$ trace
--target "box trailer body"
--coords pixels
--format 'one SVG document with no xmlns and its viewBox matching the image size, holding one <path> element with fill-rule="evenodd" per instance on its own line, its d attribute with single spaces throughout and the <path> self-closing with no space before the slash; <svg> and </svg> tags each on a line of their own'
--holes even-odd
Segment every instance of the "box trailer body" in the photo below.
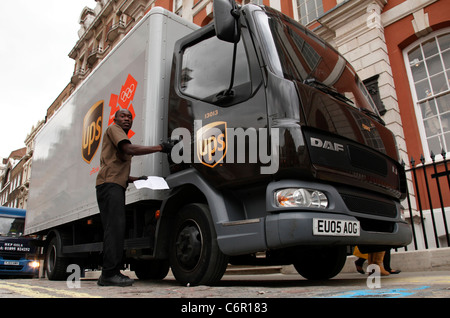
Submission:
<svg viewBox="0 0 450 318">
<path fill-rule="evenodd" d="M 329 278 L 340 272 L 349 246 L 397 247 L 407 245 L 412 238 L 408 226 L 401 216 L 400 200 L 405 196 L 405 175 L 399 159 L 393 134 L 384 126 L 370 98 L 349 63 L 327 44 L 297 23 L 271 8 L 250 5 L 223 11 L 231 2 L 215 0 L 215 22 L 201 29 L 160 8 L 152 9 L 89 76 L 37 135 L 34 154 L 26 232 L 45 235 L 46 270 L 52 280 L 64 277 L 66 265 L 72 262 L 95 268 L 101 264 L 102 230 L 95 195 L 95 179 L 98 171 L 102 136 L 117 109 L 126 108 L 132 111 L 134 119 L 131 135 L 131 143 L 154 145 L 171 138 L 180 140 L 170 155 L 158 154 L 133 157 L 131 175 L 164 176 L 171 190 L 137 189 L 131 184 L 126 191 L 127 215 L 127 239 L 125 243 L 125 260 L 140 278 L 164 278 L 170 266 L 177 280 L 184 284 L 212 284 L 221 278 L 228 264 L 294 264 L 299 273 L 308 278 Z M 313 262 L 319 254 L 325 260 L 323 265 Z M 265 254 L 264 258 L 254 256 L 261 251 Z"/>
<path fill-rule="evenodd" d="M 170 78 L 171 58 L 174 42 L 179 37 L 193 31 L 196 27 L 174 16 L 168 17 L 158 10 L 154 11 L 140 22 L 130 33 L 102 62 L 47 123 L 36 139 L 36 145 L 33 156 L 33 165 L 29 203 L 32 209 L 27 219 L 26 228 L 27 232 L 38 232 L 77 220 L 98 213 L 95 191 L 95 181 L 100 165 L 101 137 L 108 126 L 112 124 L 112 118 L 118 108 L 127 108 L 135 114 L 133 124 L 131 142 L 138 144 L 156 145 L 162 142 L 165 135 L 165 106 L 168 97 L 167 88 Z M 168 166 L 160 153 L 153 156 L 142 156 L 133 158 L 131 174 L 140 176 L 145 175 L 163 176 L 168 174 Z M 160 192 L 148 190 L 139 191 L 129 188 L 127 194 L 127 203 L 156 199 L 161 200 L 164 195 Z"/>
</svg>

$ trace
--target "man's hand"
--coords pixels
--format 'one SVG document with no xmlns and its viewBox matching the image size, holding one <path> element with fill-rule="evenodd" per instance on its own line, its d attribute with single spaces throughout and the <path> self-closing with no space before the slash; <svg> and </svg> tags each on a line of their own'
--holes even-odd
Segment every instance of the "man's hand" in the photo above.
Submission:
<svg viewBox="0 0 450 318">
<path fill-rule="evenodd" d="M 180 140 L 169 140 L 169 141 L 161 143 L 160 145 L 162 148 L 161 152 L 168 154 L 170 153 L 172 149 L 179 141 Z"/>
<path fill-rule="evenodd" d="M 135 177 L 129 176 L 128 181 L 128 183 L 133 183 L 134 181 L 141 180 L 146 180 L 149 178 L 146 176 Z"/>
</svg>

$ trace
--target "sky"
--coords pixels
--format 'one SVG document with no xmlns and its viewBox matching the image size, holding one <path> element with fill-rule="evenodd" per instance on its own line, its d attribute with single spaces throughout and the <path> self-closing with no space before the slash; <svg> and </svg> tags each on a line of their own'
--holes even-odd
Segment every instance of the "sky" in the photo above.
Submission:
<svg viewBox="0 0 450 318">
<path fill-rule="evenodd" d="M 47 109 L 56 99 L 70 81 L 76 62 L 68 56 L 78 40 L 79 18 L 84 7 L 96 8 L 96 0 L 16 0 L 12 1 L 0 0 L 0 9 L 2 13 L 0 20 L 0 109 L 1 113 L 0 134 L 0 158 L 7 158 L 12 151 L 25 147 L 24 141 L 34 125 L 45 118 Z"/>
</svg>

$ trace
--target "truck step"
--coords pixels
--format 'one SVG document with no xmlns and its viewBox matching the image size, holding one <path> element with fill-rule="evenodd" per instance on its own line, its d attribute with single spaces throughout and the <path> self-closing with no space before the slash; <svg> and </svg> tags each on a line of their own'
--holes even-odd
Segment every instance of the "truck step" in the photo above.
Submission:
<svg viewBox="0 0 450 318">
<path fill-rule="evenodd" d="M 228 265 L 225 275 L 249 275 L 270 274 L 274 274 L 281 273 L 282 266 L 256 266 L 236 265 Z"/>
</svg>

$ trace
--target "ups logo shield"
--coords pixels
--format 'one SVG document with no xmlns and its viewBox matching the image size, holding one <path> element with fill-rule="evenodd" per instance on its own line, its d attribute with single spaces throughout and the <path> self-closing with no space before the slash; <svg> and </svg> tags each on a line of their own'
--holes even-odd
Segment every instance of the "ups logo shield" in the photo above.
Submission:
<svg viewBox="0 0 450 318">
<path fill-rule="evenodd" d="M 82 157 L 89 165 L 100 145 L 101 137 L 102 136 L 103 110 L 104 100 L 98 102 L 91 107 L 87 113 L 84 118 L 83 124 L 82 141 Z"/>
<path fill-rule="evenodd" d="M 196 140 L 197 148 L 197 157 L 201 163 L 211 168 L 215 167 L 218 163 L 222 162 L 226 154 L 227 147 L 226 146 L 226 140 L 227 123 L 222 121 L 221 121 L 208 124 L 200 128 L 197 132 Z"/>
</svg>

